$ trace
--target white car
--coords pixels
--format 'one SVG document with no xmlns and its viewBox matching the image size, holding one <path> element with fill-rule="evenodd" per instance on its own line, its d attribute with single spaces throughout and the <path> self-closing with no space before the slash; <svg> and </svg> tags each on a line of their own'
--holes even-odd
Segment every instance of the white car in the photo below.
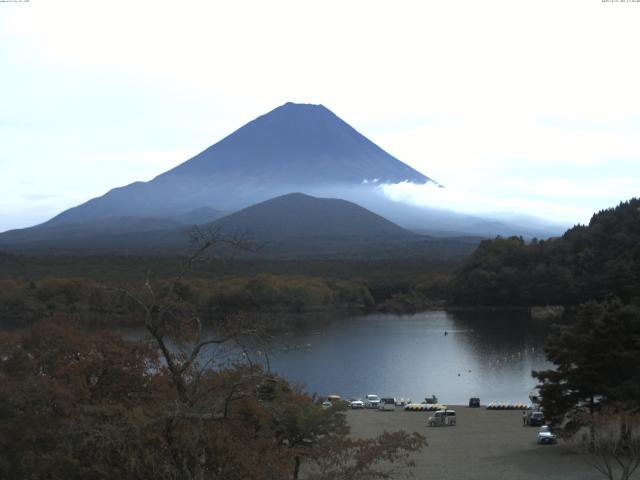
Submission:
<svg viewBox="0 0 640 480">
<path fill-rule="evenodd" d="M 331 408 L 333 405 L 330 401 L 326 400 L 321 404 L 322 408 L 326 410 L 327 409 Z"/>
<path fill-rule="evenodd" d="M 353 409 L 363 409 L 365 408 L 365 404 L 361 399 L 357 398 L 354 398 L 349 401 L 349 406 Z"/>
<path fill-rule="evenodd" d="M 365 396 L 365 407 L 368 408 L 377 409 L 380 403 L 380 399 L 378 395 L 373 394 L 369 394 Z"/>
<path fill-rule="evenodd" d="M 548 425 L 543 425 L 539 430 L 537 436 L 537 444 L 554 444 L 557 440 L 557 436 L 553 433 L 551 429 Z"/>
</svg>

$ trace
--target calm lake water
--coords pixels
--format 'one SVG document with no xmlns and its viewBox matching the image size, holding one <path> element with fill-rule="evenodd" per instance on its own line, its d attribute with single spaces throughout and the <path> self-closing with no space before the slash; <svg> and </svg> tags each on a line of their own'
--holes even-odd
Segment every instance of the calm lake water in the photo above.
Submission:
<svg viewBox="0 0 640 480">
<path fill-rule="evenodd" d="M 549 322 L 530 319 L 526 312 L 499 312 L 473 311 L 458 313 L 432 311 L 411 315 L 376 314 L 336 320 L 320 328 L 289 333 L 273 350 L 270 360 L 271 369 L 293 382 L 303 383 L 308 392 L 360 397 L 372 393 L 384 396 L 410 398 L 418 402 L 434 393 L 442 403 L 463 404 L 472 396 L 479 396 L 483 404 L 493 401 L 528 402 L 528 394 L 537 382 L 531 377 L 531 370 L 548 368 L 542 347 L 548 330 Z"/>
<path fill-rule="evenodd" d="M 550 367 L 542 350 L 551 322 L 531 319 L 527 311 L 471 310 L 462 312 L 430 311 L 411 315 L 375 314 L 336 319 L 327 323 L 277 335 L 277 339 L 267 348 L 269 368 L 295 384 L 302 384 L 307 392 L 321 395 L 336 394 L 346 397 L 363 397 L 367 394 L 409 399 L 420 402 L 427 396 L 436 395 L 441 402 L 451 404 L 466 404 L 470 397 L 480 397 L 482 403 L 499 402 L 529 402 L 528 395 L 537 383 L 531 376 L 531 371 Z M 203 351 L 205 357 L 212 354 L 218 360 L 210 364 L 219 366 L 242 359 L 237 347 L 223 346 Z M 251 356 L 260 363 L 267 365 L 264 347 L 253 347 Z M 138 329 L 121 332 L 130 338 L 143 338 L 144 331 Z"/>
</svg>

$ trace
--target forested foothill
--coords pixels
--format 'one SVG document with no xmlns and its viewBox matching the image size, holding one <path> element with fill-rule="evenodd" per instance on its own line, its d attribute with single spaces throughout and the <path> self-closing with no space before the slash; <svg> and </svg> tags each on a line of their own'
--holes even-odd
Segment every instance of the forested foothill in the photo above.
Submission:
<svg viewBox="0 0 640 480">
<path fill-rule="evenodd" d="M 481 242 L 477 250 L 464 262 L 451 284 L 451 300 L 454 304 L 499 306 L 504 305 L 576 305 L 593 300 L 601 301 L 612 294 L 625 303 L 638 303 L 640 299 L 640 199 L 634 198 L 613 208 L 602 211 L 594 215 L 588 225 L 579 225 L 569 229 L 562 237 L 526 242 L 521 237 L 498 238 Z"/>
</svg>

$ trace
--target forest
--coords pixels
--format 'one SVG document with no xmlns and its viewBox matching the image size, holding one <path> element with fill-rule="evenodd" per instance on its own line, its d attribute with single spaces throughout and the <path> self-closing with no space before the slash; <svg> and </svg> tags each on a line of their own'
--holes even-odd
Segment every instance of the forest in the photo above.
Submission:
<svg viewBox="0 0 640 480">
<path fill-rule="evenodd" d="M 450 302 L 459 305 L 512 305 L 521 306 L 544 305 L 575 305 L 592 300 L 603 300 L 612 294 L 626 303 L 640 303 L 640 199 L 634 198 L 615 207 L 594 214 L 588 225 L 577 225 L 558 238 L 526 242 L 520 237 L 500 238 L 483 241 L 478 248 L 460 267 L 450 285 Z"/>
<path fill-rule="evenodd" d="M 456 264 L 452 261 L 414 260 L 339 261 L 329 260 L 302 261 L 284 260 L 208 258 L 195 266 L 189 277 L 182 280 L 181 289 L 185 301 L 189 301 L 206 321 L 231 313 L 272 316 L 274 325 L 281 320 L 307 321 L 328 315 L 362 313 L 375 310 L 390 311 L 413 311 L 443 304 L 447 295 L 447 287 Z M 73 317 L 79 324 L 96 326 L 127 325 L 138 321 L 131 315 L 130 302 L 122 294 L 122 290 L 144 283 L 148 277 L 158 280 L 170 278 L 184 259 L 176 257 L 74 256 L 29 256 L 6 254 L 0 256 L 0 319 L 5 326 L 19 327 L 63 315 Z"/>
</svg>

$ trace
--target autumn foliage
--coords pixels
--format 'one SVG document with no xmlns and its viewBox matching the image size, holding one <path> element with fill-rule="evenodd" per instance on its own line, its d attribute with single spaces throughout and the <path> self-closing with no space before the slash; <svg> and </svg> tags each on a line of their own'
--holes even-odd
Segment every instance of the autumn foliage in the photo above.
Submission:
<svg viewBox="0 0 640 480">
<path fill-rule="evenodd" d="M 310 397 L 256 366 L 237 364 L 224 369 L 200 369 L 200 376 L 186 379 L 190 397 L 180 397 L 174 378 L 160 358 L 153 342 L 126 340 L 113 333 L 83 331 L 66 322 L 44 322 L 26 331 L 1 334 L 0 343 L 0 479 L 171 479 L 184 478 L 221 479 L 350 478 L 385 478 L 398 471 L 406 473 L 411 464 L 410 453 L 424 446 L 424 437 L 397 432 L 369 440 L 350 440 L 344 413 L 340 407 L 324 410 Z"/>
</svg>

